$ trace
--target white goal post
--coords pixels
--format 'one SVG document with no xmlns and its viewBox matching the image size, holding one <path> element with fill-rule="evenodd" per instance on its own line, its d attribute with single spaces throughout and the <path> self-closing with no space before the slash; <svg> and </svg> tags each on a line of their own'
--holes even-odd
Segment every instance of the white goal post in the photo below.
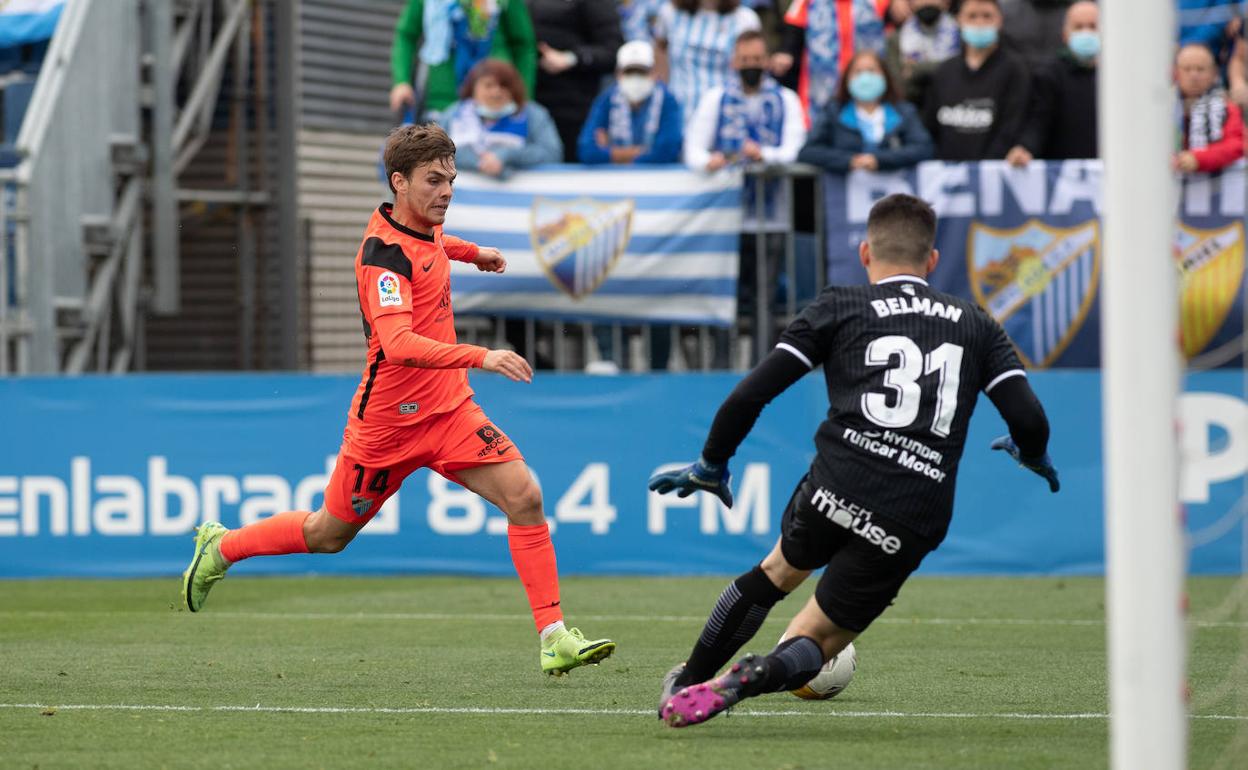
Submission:
<svg viewBox="0 0 1248 770">
<path fill-rule="evenodd" d="M 1177 770 L 1186 764 L 1187 722 L 1184 695 L 1187 654 L 1182 604 L 1186 547 L 1178 509 L 1177 401 L 1181 372 L 1177 340 L 1178 304 L 1177 272 L 1171 255 L 1179 190 L 1169 165 L 1178 130 L 1171 76 L 1176 37 L 1173 0 L 1102 0 L 1099 112 L 1100 148 L 1105 170 L 1103 208 L 1104 255 L 1101 304 L 1106 517 L 1107 612 L 1111 766 L 1117 770 Z"/>
</svg>

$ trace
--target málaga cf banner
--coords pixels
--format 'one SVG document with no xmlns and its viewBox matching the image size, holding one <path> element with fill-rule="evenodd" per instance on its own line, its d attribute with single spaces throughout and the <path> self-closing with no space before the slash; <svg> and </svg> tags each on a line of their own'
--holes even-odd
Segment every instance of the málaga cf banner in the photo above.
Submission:
<svg viewBox="0 0 1248 770">
<path fill-rule="evenodd" d="M 501 249 L 509 264 L 502 276 L 458 271 L 452 279 L 457 313 L 592 320 L 727 325 L 735 318 L 742 186 L 740 174 L 724 173 L 708 176 L 673 167 L 588 170 L 584 167 L 552 166 L 518 173 L 504 182 L 466 172 L 459 177 L 444 229 L 458 237 Z"/>
<path fill-rule="evenodd" d="M 1100 222 L 1101 164 L 1097 161 L 1038 162 L 1016 169 L 1002 162 L 944 163 L 936 161 L 904 172 L 881 174 L 862 172 L 826 177 L 829 242 L 829 281 L 852 284 L 866 282 L 856 254 L 870 208 L 881 196 L 896 192 L 916 194 L 933 204 L 941 218 L 936 241 L 942 260 L 930 279 L 934 287 L 975 301 L 1001 322 L 1029 367 L 1097 367 L 1100 362 L 1098 287 L 1101 279 L 1102 237 Z M 1172 259 L 1180 273 L 1182 344 L 1187 357 L 1216 365 L 1237 362 L 1238 340 L 1243 331 L 1245 172 L 1242 163 L 1218 175 L 1193 175 L 1185 178 L 1174 240 L 1136 258 L 1141 260 Z"/>
</svg>

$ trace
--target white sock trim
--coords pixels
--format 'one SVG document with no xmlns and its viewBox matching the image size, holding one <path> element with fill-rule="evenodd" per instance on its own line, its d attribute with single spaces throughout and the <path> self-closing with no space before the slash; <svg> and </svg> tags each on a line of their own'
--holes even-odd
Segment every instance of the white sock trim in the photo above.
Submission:
<svg viewBox="0 0 1248 770">
<path fill-rule="evenodd" d="M 540 638 L 543 643 L 545 643 L 549 636 L 564 629 L 564 624 L 562 620 L 556 621 L 543 628 L 540 633 Z"/>
</svg>

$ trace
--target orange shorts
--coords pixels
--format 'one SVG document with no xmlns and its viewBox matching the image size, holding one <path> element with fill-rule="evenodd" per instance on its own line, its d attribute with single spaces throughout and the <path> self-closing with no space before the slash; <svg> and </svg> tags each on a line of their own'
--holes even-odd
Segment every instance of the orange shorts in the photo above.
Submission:
<svg viewBox="0 0 1248 770">
<path fill-rule="evenodd" d="M 480 407 L 469 398 L 449 412 L 433 416 L 415 425 L 394 427 L 364 426 L 347 427 L 333 473 L 325 492 L 325 508 L 334 516 L 348 523 L 362 525 L 373 517 L 385 501 L 397 491 L 405 478 L 418 469 L 427 467 L 452 481 L 461 483 L 454 473 L 459 470 L 490 464 L 523 460 L 523 456 L 507 436 L 493 425 Z"/>
</svg>

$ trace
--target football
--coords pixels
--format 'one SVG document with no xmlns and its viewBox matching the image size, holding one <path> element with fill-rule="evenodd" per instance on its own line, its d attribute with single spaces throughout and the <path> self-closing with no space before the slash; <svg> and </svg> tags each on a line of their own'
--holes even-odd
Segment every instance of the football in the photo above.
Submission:
<svg viewBox="0 0 1248 770">
<path fill-rule="evenodd" d="M 857 667 L 857 658 L 855 648 L 852 641 L 841 653 L 825 664 L 817 675 L 805 685 L 791 692 L 796 696 L 808 700 L 821 700 L 833 698 L 842 692 L 852 680 Z"/>
</svg>

